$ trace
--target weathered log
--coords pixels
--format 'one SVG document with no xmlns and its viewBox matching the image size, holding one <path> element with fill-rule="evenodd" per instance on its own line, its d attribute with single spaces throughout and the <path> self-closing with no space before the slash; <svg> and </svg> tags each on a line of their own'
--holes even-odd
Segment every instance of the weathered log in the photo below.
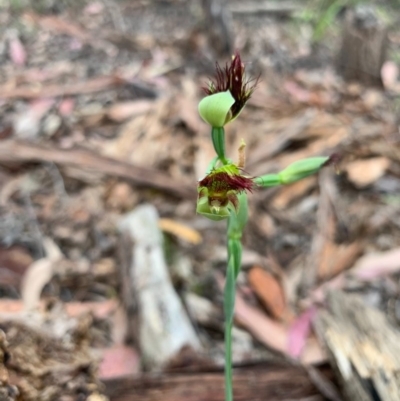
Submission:
<svg viewBox="0 0 400 401">
<path fill-rule="evenodd" d="M 332 292 L 327 299 L 329 311 L 321 312 L 315 324 L 319 337 L 325 342 L 331 363 L 338 377 L 338 382 L 342 385 L 344 393 L 349 401 L 373 401 L 377 400 L 394 401 L 400 400 L 400 332 L 391 325 L 382 312 L 365 305 L 360 297 L 339 292 Z"/>
<path fill-rule="evenodd" d="M 154 206 L 147 204 L 138 207 L 123 217 L 119 225 L 120 230 L 129 234 L 134 243 L 130 271 L 130 276 L 133 292 L 132 297 L 135 297 L 138 307 L 138 338 L 143 364 L 147 369 L 157 370 L 169 363 L 171 359 L 185 347 L 189 347 L 196 351 L 201 349 L 200 342 L 182 303 L 172 284 L 164 256 L 163 245 L 163 237 L 158 224 L 158 215 Z"/>
<path fill-rule="evenodd" d="M 373 8 L 363 5 L 347 11 L 344 23 L 341 48 L 337 60 L 337 70 L 342 75 L 345 80 L 350 81 L 354 80 L 369 85 L 382 87 L 381 69 L 386 57 L 387 41 L 387 30 L 383 23 L 378 17 Z"/>
<path fill-rule="evenodd" d="M 140 186 L 146 186 L 163 190 L 176 196 L 190 199 L 196 196 L 195 191 L 189 184 L 180 182 L 179 185 L 166 174 L 144 166 L 140 166 L 106 157 L 84 149 L 74 149 L 66 150 L 51 146 L 41 146 L 36 144 L 21 142 L 12 140 L 2 141 L 0 148 L 0 165 L 4 165 L 18 163 L 41 162 L 49 162 L 64 167 L 77 167 L 84 170 L 94 171 L 103 174 L 124 178 Z"/>
<path fill-rule="evenodd" d="M 147 374 L 137 377 L 128 377 L 105 381 L 106 393 L 112 401 L 168 401 L 224 401 L 224 379 L 222 371 L 203 373 L 169 373 L 156 376 Z M 235 401 L 301 401 L 321 401 L 325 400 L 311 381 L 306 371 L 300 367 L 276 365 L 271 363 L 235 369 L 233 384 Z"/>
</svg>

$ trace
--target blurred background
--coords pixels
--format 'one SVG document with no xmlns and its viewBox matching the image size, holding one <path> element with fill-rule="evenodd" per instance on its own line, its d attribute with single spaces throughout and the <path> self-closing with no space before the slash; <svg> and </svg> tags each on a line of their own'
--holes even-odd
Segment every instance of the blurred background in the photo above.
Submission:
<svg viewBox="0 0 400 401">
<path fill-rule="evenodd" d="M 240 117 L 226 127 L 228 153 L 235 161 L 242 138 L 247 143 L 245 172 L 251 177 L 279 171 L 294 161 L 307 157 L 339 155 L 338 164 L 289 186 L 254 191 L 250 196 L 250 220 L 245 233 L 242 271 L 239 277 L 234 326 L 235 400 L 400 400 L 400 281 L 400 145 L 399 122 L 400 3 L 396 0 L 263 0 L 255 1 L 198 0 L 0 0 L 0 400 L 210 400 L 223 400 L 223 366 L 224 360 L 222 292 L 226 267 L 225 224 L 196 215 L 196 186 L 214 155 L 208 127 L 200 118 L 196 109 L 218 62 L 223 68 L 237 50 L 241 55 L 248 78 L 258 79 L 257 88 Z"/>
</svg>

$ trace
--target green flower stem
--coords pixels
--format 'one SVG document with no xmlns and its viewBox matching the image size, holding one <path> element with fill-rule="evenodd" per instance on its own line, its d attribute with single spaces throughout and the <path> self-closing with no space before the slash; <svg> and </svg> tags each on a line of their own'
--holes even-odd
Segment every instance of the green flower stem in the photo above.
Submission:
<svg viewBox="0 0 400 401">
<path fill-rule="evenodd" d="M 234 266 L 234 258 L 232 256 L 228 263 L 227 275 L 226 280 L 224 294 L 224 303 L 225 325 L 225 401 L 233 401 L 233 385 L 232 362 L 232 330 L 233 324 L 236 284 Z"/>
<path fill-rule="evenodd" d="M 213 145 L 217 155 L 222 164 L 227 164 L 228 162 L 225 155 L 225 132 L 223 127 L 212 127 L 211 136 Z"/>
<path fill-rule="evenodd" d="M 225 337 L 225 401 L 233 401 L 233 387 L 232 382 L 233 378 L 232 371 L 232 332 L 234 315 L 234 311 L 236 287 L 236 280 L 241 268 L 242 250 L 241 238 L 243 231 L 248 219 L 248 205 L 246 193 L 243 192 L 238 195 L 239 204 L 238 213 L 231 213 L 228 221 L 227 238 L 228 262 L 225 287 L 224 292 Z"/>
</svg>

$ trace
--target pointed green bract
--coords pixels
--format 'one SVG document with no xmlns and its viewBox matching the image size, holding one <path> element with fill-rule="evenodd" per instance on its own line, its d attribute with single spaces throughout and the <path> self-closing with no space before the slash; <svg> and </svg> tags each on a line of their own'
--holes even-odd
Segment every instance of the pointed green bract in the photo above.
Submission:
<svg viewBox="0 0 400 401">
<path fill-rule="evenodd" d="M 201 100 L 198 107 L 199 113 L 203 120 L 209 124 L 213 127 L 223 127 L 229 120 L 230 109 L 235 102 L 235 100 L 229 90 L 228 91 L 222 92 L 207 96 Z"/>
</svg>

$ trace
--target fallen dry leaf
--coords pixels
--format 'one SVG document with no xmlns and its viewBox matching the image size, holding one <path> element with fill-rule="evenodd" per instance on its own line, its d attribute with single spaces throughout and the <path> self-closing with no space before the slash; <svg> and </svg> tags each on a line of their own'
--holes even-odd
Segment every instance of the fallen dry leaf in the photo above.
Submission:
<svg viewBox="0 0 400 401">
<path fill-rule="evenodd" d="M 397 64 L 393 61 L 386 61 L 383 65 L 381 69 L 381 75 L 382 79 L 385 89 L 392 89 L 396 87 L 399 72 Z"/>
<path fill-rule="evenodd" d="M 312 321 L 315 316 L 317 311 L 315 307 L 311 307 L 306 311 L 296 318 L 289 328 L 288 343 L 288 351 L 291 356 L 297 359 L 300 357 L 307 342 L 311 329 L 311 325 Z"/>
<path fill-rule="evenodd" d="M 123 345 L 117 345 L 102 351 L 102 361 L 99 368 L 99 377 L 102 379 L 108 379 L 123 376 L 134 375 L 140 371 L 140 359 L 136 350 L 131 347 Z"/>
<path fill-rule="evenodd" d="M 287 307 L 284 292 L 280 283 L 273 275 L 258 266 L 254 266 L 250 271 L 248 275 L 248 279 L 251 286 L 260 300 L 273 317 L 282 320 L 287 316 Z"/>
<path fill-rule="evenodd" d="M 329 279 L 347 269 L 353 266 L 353 265 L 361 253 L 363 249 L 359 242 L 355 242 L 351 244 L 344 244 L 338 245 L 330 241 L 326 241 L 323 249 L 321 252 L 321 260 L 318 266 L 318 278 L 320 281 Z"/>
<path fill-rule="evenodd" d="M 370 253 L 365 255 L 357 261 L 356 265 L 351 269 L 351 274 L 362 280 L 369 281 L 373 280 L 378 277 L 394 273 L 400 271 L 400 248 L 396 248 L 389 251 L 380 253 Z"/>
<path fill-rule="evenodd" d="M 5 99 L 15 99 L 20 98 L 29 99 L 44 98 L 82 94 L 86 94 L 105 90 L 123 85 L 125 81 L 122 78 L 115 75 L 103 76 L 92 78 L 82 82 L 77 82 L 66 84 L 52 84 L 32 87 L 28 86 L 16 87 L 10 87 L 6 84 L 0 87 L 0 98 Z"/>
<path fill-rule="evenodd" d="M 260 310 L 246 303 L 239 293 L 238 295 L 237 293 L 235 301 L 235 319 L 240 325 L 248 330 L 253 336 L 264 344 L 273 349 L 283 353 L 287 353 L 288 336 L 288 332 L 284 325 L 273 320 L 267 316 Z"/>
<path fill-rule="evenodd" d="M 106 114 L 108 118 L 112 120 L 117 122 L 121 122 L 138 115 L 146 113 L 151 110 L 154 105 L 154 101 L 142 100 L 132 101 L 122 102 L 114 104 L 107 109 Z"/>
<path fill-rule="evenodd" d="M 25 14 L 24 17 L 26 19 L 34 22 L 42 27 L 43 29 L 48 30 L 57 34 L 63 34 L 75 37 L 81 41 L 85 42 L 90 40 L 90 34 L 78 25 L 57 16 L 47 16 L 39 15 L 31 12 Z"/>
<path fill-rule="evenodd" d="M 104 9 L 104 4 L 99 1 L 95 1 L 90 3 L 84 8 L 83 12 L 88 14 L 91 15 L 100 14 Z"/>
<path fill-rule="evenodd" d="M 284 83 L 284 88 L 288 93 L 292 99 L 298 102 L 316 106 L 321 106 L 328 105 L 332 101 L 331 97 L 328 92 L 317 90 L 311 91 L 313 90 L 306 89 L 301 86 L 293 81 L 288 81 Z"/>
<path fill-rule="evenodd" d="M 273 320 L 268 317 L 259 310 L 247 304 L 239 293 L 235 300 L 235 319 L 240 325 L 246 329 L 260 342 L 273 349 L 286 355 L 291 356 L 289 352 L 289 344 L 290 332 L 284 325 Z M 300 361 L 305 364 L 317 364 L 326 361 L 326 355 L 318 342 L 314 338 L 310 338 L 302 348 Z"/>
<path fill-rule="evenodd" d="M 293 200 L 298 199 L 302 197 L 314 187 L 316 186 L 317 180 L 316 176 L 312 176 L 305 179 L 299 181 L 290 185 L 280 188 L 278 193 L 274 197 L 271 202 L 271 206 L 278 210 L 282 210 L 288 207 L 288 206 Z"/>
<path fill-rule="evenodd" d="M 23 278 L 21 285 L 21 296 L 24 303 L 25 309 L 30 310 L 36 309 L 39 304 L 41 293 L 44 287 L 51 279 L 53 275 L 54 261 L 48 258 L 44 258 L 34 262 L 27 270 Z"/>
<path fill-rule="evenodd" d="M 21 246 L 15 245 L 8 248 L 0 247 L 0 283 L 4 285 L 8 285 L 19 288 L 20 284 L 21 278 L 29 266 L 32 264 L 33 260 L 27 249 Z"/>
<path fill-rule="evenodd" d="M 346 284 L 348 275 L 352 275 L 363 281 L 371 281 L 379 277 L 397 272 L 400 270 L 400 248 L 396 248 L 389 251 L 380 253 L 369 253 L 360 258 L 350 270 L 339 274 L 337 276 L 326 282 L 314 290 L 309 298 L 303 301 L 303 305 L 309 306 L 317 301 L 319 303 L 324 301 L 326 293 L 329 290 L 343 288 Z"/>
<path fill-rule="evenodd" d="M 55 102 L 54 99 L 37 99 L 31 103 L 28 110 L 26 110 L 14 116 L 14 128 L 15 134 L 18 138 L 25 139 L 34 138 L 39 134 L 40 130 L 40 121 L 51 108 Z"/>
<path fill-rule="evenodd" d="M 389 158 L 381 157 L 372 158 L 363 160 L 358 160 L 350 163 L 345 167 L 345 171 L 347 172 L 349 180 L 358 187 L 361 188 L 370 185 L 383 176 L 385 172 L 388 168 L 390 164 Z"/>
<path fill-rule="evenodd" d="M 29 311 L 37 308 L 39 304 L 41 293 L 44 287 L 51 279 L 53 275 L 55 265 L 62 257 L 62 253 L 55 243 L 49 238 L 45 238 L 43 244 L 46 253 L 46 257 L 38 260 L 31 264 L 26 271 L 22 279 L 21 286 L 21 296 L 25 309 Z"/>
<path fill-rule="evenodd" d="M 75 102 L 74 99 L 70 98 L 64 98 L 60 103 L 58 107 L 58 108 L 60 115 L 65 117 L 71 115 L 73 111 L 75 106 Z"/>
<path fill-rule="evenodd" d="M 10 57 L 13 63 L 17 66 L 21 66 L 25 65 L 27 57 L 25 49 L 18 36 L 14 35 L 10 38 L 9 43 L 9 51 Z"/>
<path fill-rule="evenodd" d="M 0 162 L 9 161 L 29 161 L 52 162 L 65 167 L 79 167 L 79 171 L 85 172 L 89 170 L 114 176 L 126 178 L 141 185 L 148 185 L 152 187 L 166 190 L 177 196 L 193 199 L 195 196 L 195 190 L 189 183 L 183 182 L 176 183 L 168 175 L 153 169 L 149 168 L 122 162 L 118 160 L 105 157 L 92 152 L 81 149 L 65 150 L 54 147 L 44 147 L 11 140 L 3 141 L 0 150 Z"/>
<path fill-rule="evenodd" d="M 192 244 L 196 245 L 202 242 L 201 234 L 197 231 L 186 225 L 180 223 L 171 219 L 166 218 L 159 219 L 159 228 L 164 231 L 174 235 L 181 239 L 182 239 Z"/>
<path fill-rule="evenodd" d="M 119 312 L 119 306 L 116 299 L 112 299 L 100 302 L 68 302 L 63 304 L 69 317 L 78 317 L 83 314 L 92 313 L 97 319 L 108 319 L 112 315 Z M 22 300 L 0 299 L 0 316 L 8 316 L 23 313 L 25 308 Z M 41 307 L 45 305 L 45 301 L 41 301 L 37 304 Z M 112 320 L 114 320 L 113 316 Z"/>
</svg>

